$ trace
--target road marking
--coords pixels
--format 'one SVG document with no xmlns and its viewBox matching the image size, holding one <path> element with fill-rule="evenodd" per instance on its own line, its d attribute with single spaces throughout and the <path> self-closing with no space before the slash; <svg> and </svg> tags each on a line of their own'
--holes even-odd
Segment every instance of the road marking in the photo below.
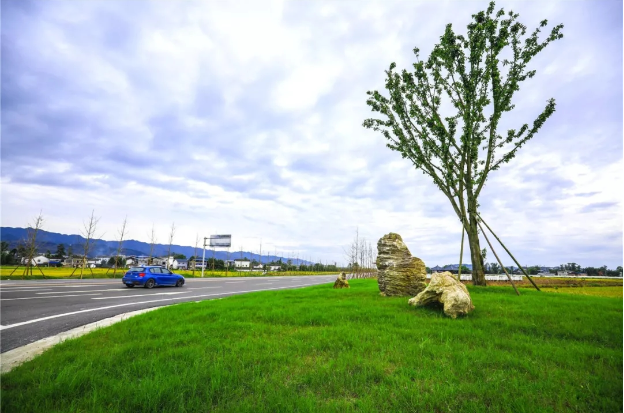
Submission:
<svg viewBox="0 0 624 413">
<path fill-rule="evenodd" d="M 0 301 L 5 301 L 22 300 L 43 299 L 51 298 L 72 297 L 78 297 L 94 295 L 101 295 L 101 293 L 96 293 L 92 294 L 85 294 L 67 295 L 55 296 L 35 297 L 18 298 L 4 299 L 0 299 Z"/>
<path fill-rule="evenodd" d="M 223 295 L 229 293 L 217 293 L 215 294 L 206 294 L 194 296 L 176 297 L 154 300 L 140 302 L 119 304 L 115 305 L 83 310 L 55 315 L 31 320 L 26 321 L 9 325 L 0 325 L 0 331 L 12 328 L 57 318 L 78 314 L 115 308 L 134 305 L 155 303 L 157 302 L 170 301 L 184 299 L 200 298 Z M 299 286 L 292 286 L 288 286 L 271 288 L 256 290 L 238 291 L 230 294 L 235 295 L 241 293 L 257 292 L 273 290 L 288 289 Z"/>
<path fill-rule="evenodd" d="M 8 289 L 0 290 L 0 293 L 13 292 L 29 292 L 40 291 L 44 291 L 53 290 L 50 288 L 38 288 L 34 289 Z"/>
<path fill-rule="evenodd" d="M 114 289 L 94 290 L 72 291 L 66 291 L 67 294 L 68 293 L 91 292 L 112 291 L 132 291 L 132 290 L 120 288 L 116 288 Z M 42 294 L 40 295 L 46 294 L 50 294 L 65 293 L 66 292 L 61 291 L 55 291 L 51 292 L 40 292 L 35 294 Z"/>
<path fill-rule="evenodd" d="M 234 283 L 242 283 L 245 281 L 227 281 L 229 282 L 224 282 L 229 284 Z"/>
<path fill-rule="evenodd" d="M 37 289 L 42 288 L 39 286 L 35 287 L 17 286 L 13 287 L 7 286 L 0 286 L 0 290 L 3 289 L 12 289 L 16 288 L 23 289 Z"/>
<path fill-rule="evenodd" d="M 142 297 L 146 297 L 146 294 L 142 294 L 138 295 L 123 296 L 111 297 L 103 297 L 91 298 L 96 300 L 111 299 L 123 298 Z M 170 292 L 168 293 L 155 293 L 150 295 L 171 295 L 184 294 L 184 292 Z"/>
<path fill-rule="evenodd" d="M 223 288 L 220 286 L 216 286 L 212 287 L 199 287 L 191 288 L 187 288 L 185 289 L 191 290 L 204 289 L 208 289 Z"/>
</svg>

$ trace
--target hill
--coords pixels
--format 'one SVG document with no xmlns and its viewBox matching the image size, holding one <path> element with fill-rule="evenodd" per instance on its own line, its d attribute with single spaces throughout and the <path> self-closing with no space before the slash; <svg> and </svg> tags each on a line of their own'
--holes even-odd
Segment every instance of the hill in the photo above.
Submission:
<svg viewBox="0 0 624 413">
<path fill-rule="evenodd" d="M 59 244 L 64 244 L 66 251 L 71 247 L 74 253 L 78 254 L 82 249 L 86 240 L 83 236 L 74 234 L 70 235 L 40 230 L 37 237 L 38 251 L 43 254 L 47 251 L 54 253 Z M 20 242 L 27 238 L 27 232 L 25 228 L 7 227 L 0 227 L 0 239 L 8 243 L 10 249 L 17 248 Z M 98 239 L 94 241 L 90 257 L 114 255 L 117 250 L 118 242 Z M 127 240 L 123 242 L 122 255 L 149 255 L 150 247 L 149 243 L 133 240 Z M 258 260 L 258 254 L 247 251 L 229 251 L 218 250 L 214 252 L 214 258 L 223 260 L 245 258 Z M 188 258 L 195 254 L 195 247 L 172 244 L 170 253 L 183 254 Z M 166 255 L 169 248 L 169 244 L 154 244 L 154 256 Z M 271 255 L 262 255 L 261 262 L 265 263 L 281 259 L 286 262 L 287 258 Z M 213 249 L 206 249 L 206 258 L 213 258 Z M 203 250 L 199 247 L 196 255 L 201 256 Z M 307 261 L 300 260 L 301 264 L 311 264 Z"/>
</svg>

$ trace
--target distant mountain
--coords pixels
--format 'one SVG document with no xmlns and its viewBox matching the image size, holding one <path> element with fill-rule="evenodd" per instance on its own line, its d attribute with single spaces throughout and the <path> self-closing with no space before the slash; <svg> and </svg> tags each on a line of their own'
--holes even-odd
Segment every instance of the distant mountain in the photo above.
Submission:
<svg viewBox="0 0 624 413">
<path fill-rule="evenodd" d="M 55 253 L 58 244 L 64 244 L 66 252 L 71 245 L 74 254 L 80 254 L 86 239 L 80 235 L 69 235 L 39 230 L 37 238 L 38 251 L 44 254 L 48 249 L 51 253 Z M 26 228 L 0 227 L 0 239 L 9 244 L 9 249 L 16 248 L 20 242 L 27 238 Z M 102 256 L 110 256 L 116 254 L 118 241 L 108 241 L 95 239 L 89 257 Z M 122 255 L 149 255 L 150 247 L 149 243 L 133 240 L 123 241 Z M 246 251 L 229 251 L 218 250 L 214 252 L 214 258 L 223 260 L 239 258 L 258 259 L 258 254 Z M 170 253 L 183 254 L 188 258 L 194 255 L 195 247 L 172 244 Z M 169 246 L 167 244 L 154 244 L 154 256 L 166 256 Z M 261 261 L 265 263 L 281 259 L 286 262 L 287 258 L 271 255 L 263 255 Z M 213 257 L 213 250 L 206 249 L 206 259 Z M 198 247 L 197 255 L 202 256 L 202 249 Z M 300 260 L 300 264 L 311 264 L 307 261 Z"/>
</svg>

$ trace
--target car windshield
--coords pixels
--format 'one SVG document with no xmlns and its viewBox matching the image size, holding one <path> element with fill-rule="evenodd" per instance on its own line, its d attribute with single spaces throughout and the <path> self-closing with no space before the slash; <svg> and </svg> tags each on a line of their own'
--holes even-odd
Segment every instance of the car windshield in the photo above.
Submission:
<svg viewBox="0 0 624 413">
<path fill-rule="evenodd" d="M 143 272 L 145 271 L 145 267 L 133 267 L 129 268 L 128 272 Z"/>
</svg>

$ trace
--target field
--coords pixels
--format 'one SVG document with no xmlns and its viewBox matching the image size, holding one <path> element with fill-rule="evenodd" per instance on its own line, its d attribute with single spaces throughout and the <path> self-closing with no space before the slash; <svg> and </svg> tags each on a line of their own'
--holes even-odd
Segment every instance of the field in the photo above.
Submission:
<svg viewBox="0 0 624 413">
<path fill-rule="evenodd" d="M 453 320 L 443 316 L 438 309 L 408 307 L 406 298 L 379 297 L 376 280 L 351 280 L 350 290 L 334 290 L 328 285 L 275 292 L 262 292 L 197 303 L 184 303 L 147 313 L 60 345 L 2 376 L 2 411 L 11 412 L 285 412 L 289 411 L 312 412 L 421 412 L 509 412 L 622 412 L 622 299 L 522 290 L 519 298 L 510 287 L 469 287 L 476 310 L 465 318 Z M 585 288 L 604 291 L 604 286 Z"/>
</svg>

